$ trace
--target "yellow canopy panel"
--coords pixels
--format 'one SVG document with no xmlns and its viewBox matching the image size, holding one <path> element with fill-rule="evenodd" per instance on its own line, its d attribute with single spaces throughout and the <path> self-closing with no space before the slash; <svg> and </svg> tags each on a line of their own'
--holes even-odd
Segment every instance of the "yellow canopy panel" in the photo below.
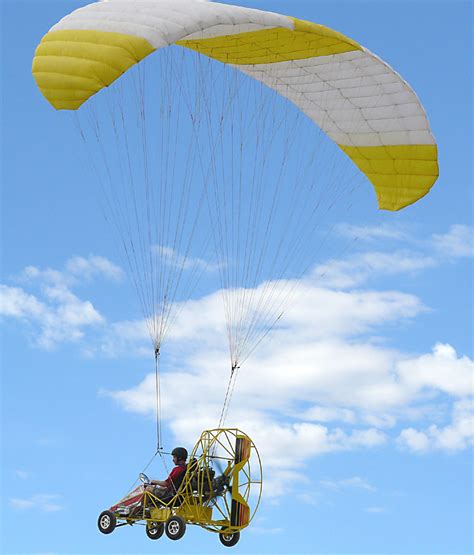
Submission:
<svg viewBox="0 0 474 555">
<path fill-rule="evenodd" d="M 424 110 L 414 91 L 393 69 L 369 51 L 349 38 L 324 26 L 273 13 L 213 2 L 153 0 L 110 0 L 90 4 L 67 15 L 44 36 L 36 51 L 33 63 L 33 75 L 43 95 L 57 109 L 75 110 L 97 92 L 111 84 L 132 66 L 159 48 L 177 44 L 234 67 L 265 84 L 292 102 L 337 143 L 374 185 L 380 209 L 397 210 L 415 202 L 428 192 L 438 177 L 437 148 Z"/>
</svg>

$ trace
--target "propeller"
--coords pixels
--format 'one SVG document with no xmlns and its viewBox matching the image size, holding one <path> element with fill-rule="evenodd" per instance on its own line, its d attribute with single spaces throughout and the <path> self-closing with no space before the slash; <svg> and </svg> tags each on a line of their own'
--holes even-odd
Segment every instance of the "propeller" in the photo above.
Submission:
<svg viewBox="0 0 474 555">
<path fill-rule="evenodd" d="M 231 461 L 228 461 L 227 465 L 225 469 L 224 470 L 222 460 L 221 458 L 213 457 L 213 463 L 217 468 L 220 474 L 226 476 L 227 476 L 231 473 L 232 469 L 232 465 Z"/>
<path fill-rule="evenodd" d="M 228 460 L 225 469 L 223 466 L 223 459 L 215 456 L 211 456 L 212 464 L 216 469 L 219 473 L 212 479 L 212 488 L 214 492 L 214 496 L 221 496 L 231 492 L 231 483 L 230 485 L 231 474 L 233 467 L 232 461 Z"/>
</svg>

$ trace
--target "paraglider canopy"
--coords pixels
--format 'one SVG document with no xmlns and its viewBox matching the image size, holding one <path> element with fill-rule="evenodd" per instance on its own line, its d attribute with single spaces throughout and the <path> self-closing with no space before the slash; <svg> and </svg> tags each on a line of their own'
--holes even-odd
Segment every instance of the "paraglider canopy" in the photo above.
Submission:
<svg viewBox="0 0 474 555">
<path fill-rule="evenodd" d="M 114 0 L 90 4 L 67 15 L 44 36 L 33 60 L 33 74 L 40 89 L 51 104 L 58 109 L 76 110 L 89 98 L 112 83 L 131 67 L 156 50 L 175 43 L 232 66 L 262 82 L 293 102 L 329 135 L 367 176 L 375 187 L 380 209 L 397 210 L 416 201 L 427 193 L 438 177 L 437 150 L 424 110 L 412 89 L 384 62 L 353 40 L 324 26 L 273 13 L 213 2 L 149 0 Z"/>
</svg>

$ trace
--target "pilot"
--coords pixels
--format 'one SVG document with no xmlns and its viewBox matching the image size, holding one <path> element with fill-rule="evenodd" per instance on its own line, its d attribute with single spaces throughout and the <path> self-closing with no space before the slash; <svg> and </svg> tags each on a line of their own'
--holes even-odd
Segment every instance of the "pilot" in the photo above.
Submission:
<svg viewBox="0 0 474 555">
<path fill-rule="evenodd" d="M 182 482 L 187 468 L 186 461 L 188 454 L 187 450 L 182 447 L 176 447 L 172 452 L 174 466 L 169 475 L 165 480 L 150 480 L 150 485 L 146 486 L 146 490 L 163 500 L 170 499 L 176 493 Z"/>
</svg>

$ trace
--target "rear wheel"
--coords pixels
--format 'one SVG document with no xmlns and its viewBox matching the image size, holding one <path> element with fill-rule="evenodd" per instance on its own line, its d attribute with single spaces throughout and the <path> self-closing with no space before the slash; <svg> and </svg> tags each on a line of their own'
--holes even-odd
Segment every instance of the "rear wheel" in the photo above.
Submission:
<svg viewBox="0 0 474 555">
<path fill-rule="evenodd" d="M 183 537 L 186 530 L 186 524 L 184 520 L 180 517 L 175 515 L 171 517 L 166 521 L 165 528 L 165 532 L 169 539 L 173 540 L 177 540 Z"/>
<path fill-rule="evenodd" d="M 146 533 L 148 537 L 149 538 L 155 540 L 161 538 L 164 532 L 165 527 L 163 522 L 151 522 L 147 524 L 146 529 Z"/>
<path fill-rule="evenodd" d="M 222 544 L 227 547 L 231 547 L 237 544 L 240 538 L 240 532 L 230 533 L 220 532 L 219 534 L 219 538 Z"/>
<path fill-rule="evenodd" d="M 101 532 L 105 534 L 109 534 L 112 533 L 116 526 L 116 518 L 115 514 L 108 510 L 102 512 L 99 516 L 98 521 L 98 527 Z"/>
</svg>

